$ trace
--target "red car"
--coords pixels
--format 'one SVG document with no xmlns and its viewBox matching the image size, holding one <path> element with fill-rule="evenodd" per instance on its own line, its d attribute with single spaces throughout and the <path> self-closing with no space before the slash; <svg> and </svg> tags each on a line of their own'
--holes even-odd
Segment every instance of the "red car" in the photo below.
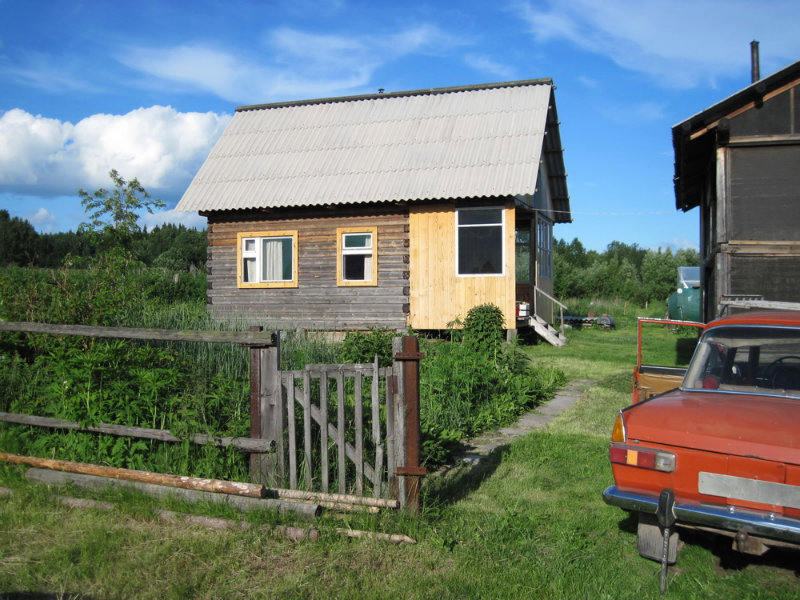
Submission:
<svg viewBox="0 0 800 600">
<path fill-rule="evenodd" d="M 638 542 L 640 554 L 669 564 L 676 560 L 678 536 L 673 526 L 700 529 L 732 537 L 736 550 L 761 555 L 771 546 L 800 547 L 800 312 L 751 312 L 722 318 L 707 325 L 679 388 L 647 398 L 622 410 L 615 421 L 609 454 L 615 483 L 603 492 L 604 502 L 639 515 Z"/>
</svg>

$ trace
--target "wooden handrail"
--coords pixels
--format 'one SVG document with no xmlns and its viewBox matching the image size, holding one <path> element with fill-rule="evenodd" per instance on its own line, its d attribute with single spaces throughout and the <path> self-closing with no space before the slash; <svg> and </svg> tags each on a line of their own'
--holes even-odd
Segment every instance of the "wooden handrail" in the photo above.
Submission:
<svg viewBox="0 0 800 600">
<path fill-rule="evenodd" d="M 564 309 L 567 308 L 566 305 L 562 303 L 546 292 L 538 287 L 534 286 L 534 294 L 540 294 L 547 298 L 553 303 L 559 306 L 560 310 L 559 330 L 563 335 L 564 319 Z M 554 316 L 551 311 L 550 319 L 551 323 L 554 319 Z M 536 306 L 534 308 L 536 311 Z"/>
</svg>

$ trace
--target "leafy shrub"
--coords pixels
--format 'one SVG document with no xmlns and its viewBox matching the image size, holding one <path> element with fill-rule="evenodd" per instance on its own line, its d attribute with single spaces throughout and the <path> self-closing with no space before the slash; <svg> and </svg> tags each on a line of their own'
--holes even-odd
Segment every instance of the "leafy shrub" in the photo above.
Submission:
<svg viewBox="0 0 800 600">
<path fill-rule="evenodd" d="M 484 350 L 493 353 L 499 350 L 503 342 L 503 333 L 504 317 L 501 309 L 493 304 L 486 304 L 472 307 L 468 312 L 463 324 L 463 338 L 465 343 L 471 347 Z"/>
<path fill-rule="evenodd" d="M 392 340 L 397 335 L 394 331 L 383 328 L 369 328 L 367 332 L 359 331 L 352 331 L 347 333 L 343 342 L 341 352 L 342 363 L 371 363 L 377 354 L 381 366 L 391 366 L 393 361 L 392 346 Z"/>
</svg>

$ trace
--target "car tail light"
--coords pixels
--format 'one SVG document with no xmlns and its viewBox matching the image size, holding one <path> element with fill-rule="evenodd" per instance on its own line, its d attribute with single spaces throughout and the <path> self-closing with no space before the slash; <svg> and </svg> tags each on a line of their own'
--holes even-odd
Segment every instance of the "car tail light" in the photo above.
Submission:
<svg viewBox="0 0 800 600">
<path fill-rule="evenodd" d="M 626 434 L 624 421 L 621 413 L 618 414 L 612 430 L 611 441 L 617 443 L 622 443 L 626 442 Z"/>
<path fill-rule="evenodd" d="M 633 447 L 622 444 L 612 443 L 609 452 L 609 459 L 613 463 L 666 472 L 672 472 L 675 470 L 676 458 L 674 454 L 669 452 L 649 448 Z"/>
</svg>

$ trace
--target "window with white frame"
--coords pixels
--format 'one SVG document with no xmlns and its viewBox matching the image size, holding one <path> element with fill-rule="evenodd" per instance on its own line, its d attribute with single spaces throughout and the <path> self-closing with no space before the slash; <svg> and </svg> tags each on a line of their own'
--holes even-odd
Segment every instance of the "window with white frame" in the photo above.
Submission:
<svg viewBox="0 0 800 600">
<path fill-rule="evenodd" d="M 373 227 L 365 228 L 337 228 L 338 265 L 337 272 L 337 283 L 342 286 L 377 285 L 377 263 L 376 258 L 377 236 L 377 228 Z"/>
<path fill-rule="evenodd" d="M 297 233 L 293 231 L 282 231 L 280 232 L 251 232 L 238 234 L 239 246 L 238 250 L 239 258 L 239 287 L 296 287 L 297 283 L 296 272 L 296 251 Z"/>
<path fill-rule="evenodd" d="M 484 208 L 463 208 L 457 210 L 457 274 L 461 276 L 480 275 L 502 275 L 504 262 L 504 240 L 503 207 L 488 207 Z"/>
</svg>

